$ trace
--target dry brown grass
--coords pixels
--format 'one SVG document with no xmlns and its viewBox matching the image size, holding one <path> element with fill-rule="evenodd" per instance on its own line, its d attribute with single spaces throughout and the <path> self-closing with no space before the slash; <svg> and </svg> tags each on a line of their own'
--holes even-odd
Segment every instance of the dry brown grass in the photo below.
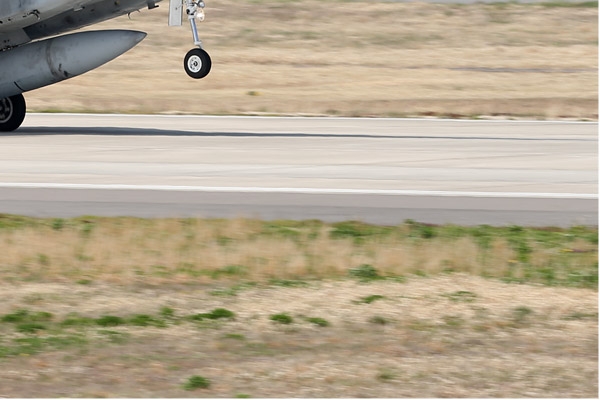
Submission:
<svg viewBox="0 0 600 400">
<path fill-rule="evenodd" d="M 430 227 L 409 221 L 398 227 L 378 227 L 356 223 L 326 224 L 318 222 L 183 219 L 85 218 L 48 220 L 0 216 L 0 395 L 16 397 L 255 397 L 594 397 L 598 390 L 597 230 L 585 228 L 530 230 L 523 228 L 490 228 Z M 142 313 L 161 321 L 164 326 L 136 326 L 132 321 L 112 328 L 81 322 L 65 326 L 62 322 L 73 317 L 95 319 L 112 314 L 128 321 Z M 52 319 L 28 325 L 11 322 L 7 316 L 20 310 L 52 313 Z M 192 321 L 186 317 L 223 307 L 235 313 L 235 319 Z M 183 388 L 188 378 L 199 374 L 212 382 L 208 388 L 188 391 Z M 369 263 L 386 279 L 362 279 L 351 272 Z M 575 285 L 579 288 L 504 283 L 472 274 L 557 285 Z M 290 325 L 277 324 L 269 317 L 284 312 L 294 319 Z M 535 273 L 556 273 L 556 280 L 543 280 Z M 322 318 L 329 326 L 317 326 L 307 318 Z M 590 282 L 569 279 L 590 272 Z M 171 316 L 161 312 L 166 306 L 174 312 Z M 531 251 L 517 251 L 523 242 Z"/>
<path fill-rule="evenodd" d="M 182 70 L 182 57 L 191 46 L 189 28 L 167 28 L 166 6 L 109 22 L 91 28 L 127 28 L 148 31 L 149 37 L 134 50 L 115 61 L 82 77 L 30 93 L 27 97 L 31 110 L 96 111 L 147 113 L 174 112 L 221 114 L 257 113 L 278 114 L 321 114 L 375 116 L 441 115 L 448 116 L 508 115 L 547 118 L 597 118 L 598 56 L 598 8 L 574 7 L 546 7 L 535 5 L 444 5 L 440 4 L 315 1 L 310 0 L 290 2 L 214 0 L 207 5 L 207 21 L 200 25 L 205 46 L 213 57 L 213 72 L 199 83 L 189 79 Z"/>
<path fill-rule="evenodd" d="M 0 322 L 0 349 L 12 346 L 11 338 L 45 338 L 74 335 L 86 338 L 87 343 L 73 343 L 60 350 L 48 345 L 33 354 L 0 358 L 0 384 L 2 396 L 21 397 L 233 397 L 243 394 L 257 397 L 593 397 L 598 394 L 597 293 L 593 290 L 511 285 L 459 274 L 434 278 L 414 278 L 405 283 L 387 281 L 364 284 L 348 281 L 322 281 L 303 288 L 248 288 L 233 296 L 214 296 L 203 288 L 179 286 L 132 289 L 114 285 L 83 285 L 27 283 L 0 288 L 0 316 L 19 309 L 53 312 L 56 323 L 74 312 L 84 316 L 118 315 L 126 318 L 139 313 L 157 315 L 160 307 L 170 306 L 178 317 L 223 307 L 236 313 L 235 320 L 195 322 L 178 319 L 161 328 L 136 326 L 51 328 L 33 335 L 14 334 L 12 324 Z M 210 379 L 210 388 L 186 392 L 182 385 L 194 374 Z M 289 326 L 270 321 L 270 315 L 286 312 L 295 319 Z M 318 327 L 304 318 L 317 316 L 330 322 L 328 327 Z M 384 297 L 369 304 L 359 300 L 376 294 Z"/>
<path fill-rule="evenodd" d="M 88 281 L 124 284 L 212 283 L 233 280 L 264 282 L 274 279 L 323 279 L 347 277 L 350 269 L 372 264 L 383 276 L 406 276 L 412 274 L 437 274 L 445 271 L 462 272 L 491 277 L 520 279 L 528 276 L 535 282 L 549 270 L 554 275 L 544 282 L 553 284 L 567 280 L 570 274 L 588 271 L 597 261 L 597 232 L 591 229 L 574 234 L 566 230 L 548 233 L 549 237 L 521 232 L 513 233 L 507 227 L 502 231 L 475 231 L 453 235 L 451 226 L 429 232 L 426 226 L 409 223 L 392 228 L 379 228 L 364 224 L 334 225 L 319 222 L 261 221 L 241 218 L 228 220 L 192 219 L 81 218 L 69 220 L 30 220 L 35 222 L 20 229 L 0 229 L 0 281 L 68 282 Z M 489 240 L 488 244 L 479 243 L 484 239 Z"/>
</svg>

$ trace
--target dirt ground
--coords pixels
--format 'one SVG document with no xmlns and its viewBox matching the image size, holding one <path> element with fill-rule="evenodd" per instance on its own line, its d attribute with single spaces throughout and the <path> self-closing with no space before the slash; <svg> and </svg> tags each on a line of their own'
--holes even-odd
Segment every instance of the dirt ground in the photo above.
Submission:
<svg viewBox="0 0 600 400">
<path fill-rule="evenodd" d="M 526 4 L 458 5 L 383 2 L 228 0 L 214 0 L 207 3 L 206 20 L 200 24 L 202 39 L 213 60 L 213 69 L 208 77 L 200 81 L 189 79 L 182 68 L 184 54 L 193 47 L 189 27 L 167 27 L 167 4 L 94 26 L 89 29 L 120 28 L 146 31 L 149 35 L 138 47 L 109 64 L 83 76 L 26 94 L 30 111 L 60 111 L 148 113 L 339 115 L 362 116 L 432 116 L 473 118 L 495 116 L 535 118 L 598 119 L 598 7 L 565 7 L 551 2 L 547 6 Z"/>
<path fill-rule="evenodd" d="M 430 278 L 414 277 L 403 283 L 388 281 L 363 283 L 352 280 L 324 280 L 297 287 L 267 286 L 241 287 L 225 296 L 224 288 L 191 285 L 171 286 L 123 286 L 100 284 L 59 284 L 26 283 L 1 287 L 0 300 L 2 340 L 0 351 L 8 351 L 14 342 L 24 347 L 15 354 L 0 358 L 0 397 L 442 397 L 596 397 L 598 393 L 598 315 L 597 292 L 593 290 L 507 284 L 456 273 Z M 125 324 L 113 327 L 60 325 L 69 316 L 96 318 L 112 314 L 126 319 L 138 313 L 157 317 L 165 307 L 171 310 L 162 327 Z M 18 332 L 5 316 L 24 309 L 34 312 L 50 312 L 53 316 L 44 329 L 29 333 Z M 234 319 L 193 321 L 184 316 L 210 312 L 219 307 L 234 312 Z M 184 388 L 192 376 L 205 377 L 210 383 L 207 388 Z M 289 325 L 273 321 L 270 317 L 284 312 L 293 319 Z"/>
</svg>

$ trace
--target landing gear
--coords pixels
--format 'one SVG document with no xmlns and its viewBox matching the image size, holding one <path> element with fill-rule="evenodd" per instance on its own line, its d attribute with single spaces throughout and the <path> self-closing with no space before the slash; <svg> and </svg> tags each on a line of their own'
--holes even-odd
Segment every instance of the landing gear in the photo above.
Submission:
<svg viewBox="0 0 600 400">
<path fill-rule="evenodd" d="M 196 22 L 196 18 L 200 21 L 204 21 L 204 9 L 205 5 L 204 1 L 190 0 L 185 0 L 186 12 L 190 23 L 195 45 L 199 47 L 191 50 L 187 53 L 184 62 L 184 69 L 189 76 L 195 79 L 200 79 L 205 77 L 210 71 L 212 63 L 210 57 L 207 52 L 202 49 L 202 43 L 199 37 Z"/>
<path fill-rule="evenodd" d="M 203 21 L 205 17 L 204 11 L 205 5 L 204 0 L 170 0 L 169 9 L 169 26 L 181 26 L 183 14 L 182 6 L 190 22 L 194 43 L 198 47 L 189 51 L 186 55 L 184 61 L 184 69 L 189 76 L 195 79 L 200 79 L 208 75 L 211 69 L 211 59 L 207 52 L 203 50 L 202 43 L 199 37 L 196 21 Z"/>
<path fill-rule="evenodd" d="M 16 130 L 24 120 L 26 112 L 26 105 L 25 100 L 22 94 L 0 99 L 0 132 L 8 132 Z"/>
</svg>

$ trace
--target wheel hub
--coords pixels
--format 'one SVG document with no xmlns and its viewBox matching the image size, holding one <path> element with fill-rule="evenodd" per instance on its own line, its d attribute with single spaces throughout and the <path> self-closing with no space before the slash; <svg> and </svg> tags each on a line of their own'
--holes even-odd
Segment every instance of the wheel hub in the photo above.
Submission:
<svg viewBox="0 0 600 400">
<path fill-rule="evenodd" d="M 0 123 L 4 123 L 8 122 L 11 118 L 13 114 L 13 110 L 14 108 L 12 102 L 9 98 L 3 98 L 1 99 L 0 100 Z"/>
<path fill-rule="evenodd" d="M 202 68 L 202 61 L 200 57 L 195 55 L 189 58 L 188 62 L 188 66 L 189 70 L 195 73 L 198 73 Z"/>
</svg>

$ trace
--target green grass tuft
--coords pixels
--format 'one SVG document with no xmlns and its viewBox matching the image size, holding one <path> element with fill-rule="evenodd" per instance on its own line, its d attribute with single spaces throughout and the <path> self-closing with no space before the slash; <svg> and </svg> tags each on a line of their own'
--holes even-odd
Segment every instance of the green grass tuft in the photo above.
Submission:
<svg viewBox="0 0 600 400">
<path fill-rule="evenodd" d="M 35 333 L 39 331 L 45 330 L 47 329 L 45 325 L 35 322 L 25 322 L 27 323 L 22 323 L 17 325 L 16 327 L 17 331 L 24 333 Z"/>
<path fill-rule="evenodd" d="M 385 298 L 385 296 L 381 295 L 369 295 L 371 296 L 366 296 L 355 302 L 355 303 L 360 304 L 369 304 L 377 300 L 380 300 Z"/>
<path fill-rule="evenodd" d="M 175 317 L 175 313 L 173 309 L 165 306 L 161 308 L 159 313 L 161 317 L 170 319 Z"/>
<path fill-rule="evenodd" d="M 146 326 L 165 327 L 166 325 L 165 321 L 149 315 L 145 314 L 141 314 L 133 316 L 129 319 L 129 323 L 136 326 Z"/>
<path fill-rule="evenodd" d="M 306 318 L 307 321 L 320 327 L 326 327 L 330 325 L 330 323 L 326 320 L 322 318 L 316 317 L 310 317 Z"/>
<path fill-rule="evenodd" d="M 543 2 L 538 4 L 542 6 L 548 8 L 598 8 L 598 1 L 570 2 L 572 1 L 550 1 L 548 2 Z"/>
<path fill-rule="evenodd" d="M 368 281 L 377 280 L 382 278 L 377 271 L 372 265 L 367 264 L 363 264 L 358 267 L 350 269 L 348 274 L 352 277 L 360 279 L 362 281 Z"/>
<path fill-rule="evenodd" d="M 276 279 L 274 278 L 269 280 L 269 284 L 276 286 L 289 287 L 308 287 L 309 283 L 305 281 L 300 280 L 280 279 Z"/>
<path fill-rule="evenodd" d="M 478 296 L 474 293 L 469 291 L 460 290 L 462 291 L 458 291 L 447 294 L 443 294 L 442 296 L 446 297 L 453 302 L 459 302 L 470 303 L 475 301 L 477 297 Z"/>
<path fill-rule="evenodd" d="M 205 319 L 215 320 L 220 319 L 234 319 L 236 314 L 231 311 L 223 308 L 217 308 L 208 313 L 200 313 L 189 316 L 188 319 L 196 321 L 201 321 Z"/>
<path fill-rule="evenodd" d="M 293 318 L 289 315 L 285 313 L 278 313 L 280 314 L 275 314 L 270 316 L 270 320 L 281 324 L 290 324 L 293 322 Z"/>
<path fill-rule="evenodd" d="M 373 225 L 355 221 L 349 221 L 345 222 L 341 222 L 332 224 L 332 229 L 329 236 L 334 239 L 350 238 L 354 240 L 355 244 L 362 244 L 368 239 L 373 239 L 382 238 L 388 236 L 394 232 L 394 228 L 390 227 Z"/>
<path fill-rule="evenodd" d="M 374 317 L 370 317 L 368 321 L 373 324 L 380 325 L 385 325 L 389 323 L 390 321 L 384 317 L 380 316 L 372 316 Z"/>
<path fill-rule="evenodd" d="M 211 383 L 210 380 L 204 377 L 198 375 L 194 375 L 189 378 L 183 386 L 185 390 L 189 390 L 202 389 L 210 387 Z"/>
<path fill-rule="evenodd" d="M 113 326 L 117 326 L 125 324 L 126 321 L 122 318 L 117 316 L 107 315 L 99 318 L 95 320 L 96 324 L 105 327 Z"/>
<path fill-rule="evenodd" d="M 4 315 L 1 320 L 2 322 L 15 323 L 22 322 L 29 318 L 29 311 L 25 309 L 21 309 L 13 313 Z"/>
</svg>

